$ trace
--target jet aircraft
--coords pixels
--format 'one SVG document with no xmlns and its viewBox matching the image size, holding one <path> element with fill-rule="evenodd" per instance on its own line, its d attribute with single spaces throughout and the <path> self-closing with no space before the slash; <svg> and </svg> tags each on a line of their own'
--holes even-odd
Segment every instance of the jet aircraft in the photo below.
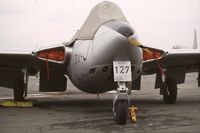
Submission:
<svg viewBox="0 0 200 133">
<path fill-rule="evenodd" d="M 96 5 L 92 10 L 84 23 L 71 40 L 66 43 L 51 47 L 35 50 L 29 53 L 12 53 L 0 52 L 0 86 L 11 88 L 13 89 L 15 101 L 22 101 L 27 95 L 28 76 L 33 76 L 39 74 L 39 92 L 48 92 L 65 91 L 66 89 L 67 81 L 66 74 L 74 85 L 81 90 L 88 93 L 97 94 L 113 90 L 117 90 L 113 100 L 113 110 L 114 118 L 117 124 L 123 125 L 127 123 L 129 101 L 128 94 L 128 90 L 140 90 L 140 84 L 141 76 L 144 75 L 156 74 L 155 88 L 160 88 L 160 94 L 163 95 L 164 103 L 171 104 L 175 103 L 177 98 L 177 84 L 184 83 L 185 75 L 186 72 L 196 71 L 200 71 L 200 53 L 197 48 L 192 51 L 183 51 L 172 53 L 142 45 L 137 38 L 136 32 L 129 23 L 119 7 L 111 2 L 105 1 Z M 200 85 L 200 79 L 198 75 L 198 85 Z"/>
</svg>

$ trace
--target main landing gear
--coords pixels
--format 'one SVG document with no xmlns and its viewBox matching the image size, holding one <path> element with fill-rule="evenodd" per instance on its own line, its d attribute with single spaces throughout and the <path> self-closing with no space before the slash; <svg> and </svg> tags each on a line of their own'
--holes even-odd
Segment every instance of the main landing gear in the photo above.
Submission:
<svg viewBox="0 0 200 133">
<path fill-rule="evenodd" d="M 177 98 L 177 84 L 175 79 L 169 78 L 170 79 L 166 79 L 164 84 L 164 88 L 162 90 L 163 99 L 164 103 L 169 104 L 174 104 L 176 102 Z"/>
<path fill-rule="evenodd" d="M 118 82 L 118 86 L 117 91 L 114 97 L 113 104 L 113 113 L 116 124 L 121 125 L 125 125 L 127 123 L 128 115 L 128 107 L 130 102 L 128 96 L 128 92 L 127 94 L 128 89 L 125 82 Z"/>
<path fill-rule="evenodd" d="M 28 78 L 29 76 L 26 69 L 23 69 L 21 73 L 21 71 L 15 75 L 18 75 L 15 78 L 13 86 L 14 100 L 15 101 L 11 100 L 6 100 L 1 103 L 0 104 L 1 106 L 10 107 L 32 107 L 35 103 L 34 101 L 30 101 L 24 100 L 27 95 Z"/>
<path fill-rule="evenodd" d="M 16 79 L 14 82 L 14 86 L 13 90 L 14 96 L 14 101 L 23 101 L 24 99 L 24 85 L 23 80 L 19 79 Z"/>
<path fill-rule="evenodd" d="M 27 95 L 28 78 L 28 74 L 26 69 L 24 69 L 22 70 L 23 76 L 20 76 L 20 78 L 16 78 L 14 82 L 14 86 L 13 90 L 14 96 L 14 101 L 24 101 L 24 99 Z"/>
</svg>

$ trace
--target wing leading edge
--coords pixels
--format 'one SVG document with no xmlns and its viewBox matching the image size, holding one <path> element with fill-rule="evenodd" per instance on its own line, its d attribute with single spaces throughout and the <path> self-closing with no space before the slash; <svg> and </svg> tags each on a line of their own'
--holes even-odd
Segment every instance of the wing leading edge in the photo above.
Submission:
<svg viewBox="0 0 200 133">
<path fill-rule="evenodd" d="M 21 68 L 26 66 L 30 66 L 34 61 L 35 63 L 35 59 L 37 58 L 34 57 L 32 53 L 0 53 L 0 69 L 5 68 Z"/>
<path fill-rule="evenodd" d="M 65 46 L 59 46 L 61 45 L 53 47 L 52 47 L 32 52 L 26 53 L 0 53 L 0 86 L 8 88 L 12 88 L 14 91 L 14 99 L 17 101 L 21 101 L 27 95 L 27 91 L 28 77 L 31 76 L 37 75 L 39 72 L 40 79 L 39 90 L 45 92 L 61 91 L 65 91 L 66 89 L 67 80 L 65 76 L 64 77 L 66 64 L 64 63 L 66 59 L 66 50 Z"/>
<path fill-rule="evenodd" d="M 184 83 L 185 79 L 185 74 L 188 72 L 199 72 L 200 68 L 200 50 L 198 49 L 176 49 L 178 50 L 170 51 L 164 57 L 159 60 L 157 60 L 145 61 L 143 65 L 143 75 L 147 75 L 156 73 L 158 78 L 158 76 L 160 72 L 157 61 L 159 63 L 165 71 L 166 77 L 166 78 L 171 79 L 171 78 L 176 80 L 177 84 Z M 155 88 L 159 88 L 160 87 L 158 81 L 156 81 Z"/>
</svg>

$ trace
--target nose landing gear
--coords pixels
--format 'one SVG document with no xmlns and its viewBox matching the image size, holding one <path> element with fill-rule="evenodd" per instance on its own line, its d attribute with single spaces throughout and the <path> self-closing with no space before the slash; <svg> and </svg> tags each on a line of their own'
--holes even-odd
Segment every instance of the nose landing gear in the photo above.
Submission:
<svg viewBox="0 0 200 133">
<path fill-rule="evenodd" d="M 114 80 L 114 81 L 118 83 L 118 87 L 115 96 L 114 94 L 113 107 L 113 113 L 116 124 L 121 125 L 125 125 L 127 123 L 128 115 L 128 108 L 130 104 L 130 100 L 128 94 L 128 89 L 126 85 L 127 82 L 131 82 L 132 80 L 131 63 L 130 61 L 113 61 Z"/>
<path fill-rule="evenodd" d="M 113 104 L 113 113 L 116 124 L 121 125 L 125 125 L 127 123 L 128 115 L 128 106 L 130 103 L 130 101 L 128 97 L 128 88 L 126 87 L 126 83 L 124 82 L 118 82 L 118 86 L 117 91 L 114 97 Z"/>
</svg>

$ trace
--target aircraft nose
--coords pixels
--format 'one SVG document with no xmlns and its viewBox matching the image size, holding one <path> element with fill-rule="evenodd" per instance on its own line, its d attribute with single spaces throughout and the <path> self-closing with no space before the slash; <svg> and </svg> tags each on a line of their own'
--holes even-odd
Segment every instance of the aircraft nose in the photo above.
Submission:
<svg viewBox="0 0 200 133">
<path fill-rule="evenodd" d="M 135 63 L 140 63 L 141 54 L 141 50 L 139 48 L 135 43 L 136 42 L 131 42 L 135 39 L 136 41 L 137 37 L 135 31 L 131 27 L 129 24 L 123 21 L 111 21 L 104 23 L 104 25 L 99 28 L 94 37 L 92 48 L 92 51 L 95 59 L 96 60 L 92 63 L 96 65 L 107 64 L 112 64 L 113 60 L 130 60 Z M 130 37 L 130 42 L 129 40 Z"/>
<path fill-rule="evenodd" d="M 127 23 L 123 21 L 110 21 L 104 24 L 104 25 L 119 33 L 124 36 L 128 38 L 129 45 L 130 44 L 131 44 L 138 47 L 143 48 L 142 44 L 138 41 L 137 36 L 135 33 L 134 29 Z"/>
<path fill-rule="evenodd" d="M 123 21 L 110 21 L 104 24 L 104 25 L 110 28 L 126 37 L 129 37 L 135 34 L 134 30 L 133 30 L 129 24 Z"/>
</svg>

